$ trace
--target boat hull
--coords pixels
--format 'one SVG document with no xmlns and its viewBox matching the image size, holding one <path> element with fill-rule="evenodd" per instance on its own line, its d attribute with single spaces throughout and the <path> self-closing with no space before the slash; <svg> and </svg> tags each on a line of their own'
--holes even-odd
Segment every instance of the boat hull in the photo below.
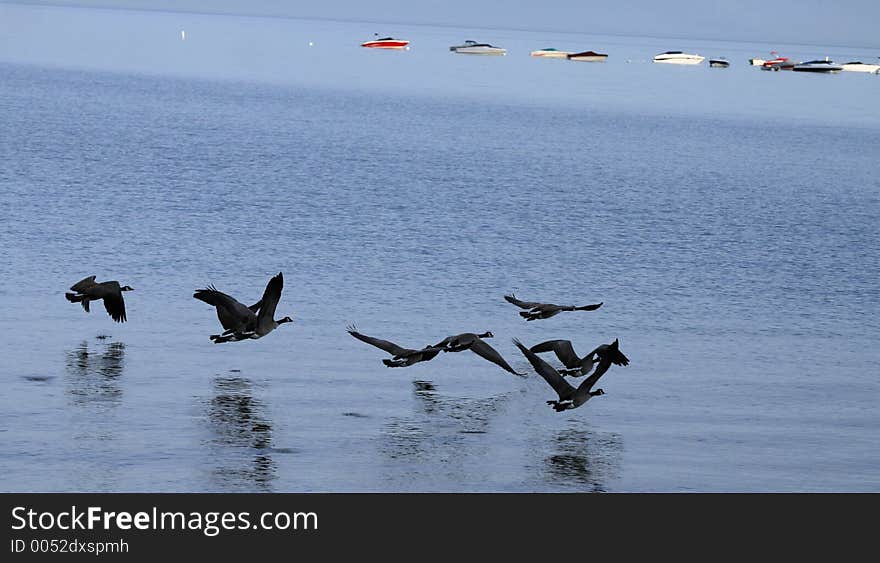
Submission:
<svg viewBox="0 0 880 563">
<path fill-rule="evenodd" d="M 569 52 L 561 51 L 555 51 L 540 50 L 536 51 L 532 51 L 529 55 L 533 57 L 550 58 L 567 58 L 570 54 Z"/>
<path fill-rule="evenodd" d="M 839 67 L 834 68 L 824 67 L 820 68 L 814 67 L 801 67 L 795 66 L 792 70 L 796 72 L 806 72 L 817 73 L 834 74 L 839 73 L 843 70 Z"/>
<path fill-rule="evenodd" d="M 705 59 L 705 57 L 694 55 L 680 54 L 682 55 L 657 55 L 653 60 L 654 63 L 666 64 L 689 65 L 696 65 L 702 63 Z"/>
<path fill-rule="evenodd" d="M 454 53 L 476 55 L 506 55 L 506 49 L 501 48 L 469 47 L 462 47 L 454 49 Z"/>
<path fill-rule="evenodd" d="M 406 40 L 386 40 L 384 41 L 369 41 L 361 44 L 362 47 L 380 49 L 405 49 L 410 42 Z"/>
<path fill-rule="evenodd" d="M 848 72 L 855 72 L 870 73 L 877 74 L 880 70 L 880 65 L 860 63 L 849 63 L 842 65 L 842 70 Z"/>
<path fill-rule="evenodd" d="M 590 51 L 585 52 L 569 54 L 567 58 L 572 61 L 589 62 L 603 62 L 607 59 L 608 55 L 607 54 L 597 53 Z"/>
</svg>

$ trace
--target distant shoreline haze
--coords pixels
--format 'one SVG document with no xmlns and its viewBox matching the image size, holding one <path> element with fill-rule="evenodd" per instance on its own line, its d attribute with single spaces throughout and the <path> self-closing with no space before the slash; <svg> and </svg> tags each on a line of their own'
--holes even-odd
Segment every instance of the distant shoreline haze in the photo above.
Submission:
<svg viewBox="0 0 880 563">
<path fill-rule="evenodd" d="M 880 50 L 880 35 L 876 30 L 876 23 L 880 18 L 880 3 L 870 0 L 851 0 L 830 5 L 814 0 L 780 0 L 773 3 L 751 0 L 730 3 L 671 0 L 664 1 L 628 0 L 598 7 L 575 0 L 558 0 L 550 9 L 523 2 L 473 2 L 462 0 L 429 1 L 416 3 L 403 0 L 378 0 L 368 3 L 351 0 L 333 0 L 322 2 L 291 2 L 280 0 L 49 0 L 21 0 L 2 4 L 14 4 L 200 13 L 244 16 L 281 17 L 367 22 L 376 24 L 378 33 L 393 35 L 395 25 L 409 24 L 656 37 L 683 39 L 704 39 L 860 47 Z"/>
</svg>

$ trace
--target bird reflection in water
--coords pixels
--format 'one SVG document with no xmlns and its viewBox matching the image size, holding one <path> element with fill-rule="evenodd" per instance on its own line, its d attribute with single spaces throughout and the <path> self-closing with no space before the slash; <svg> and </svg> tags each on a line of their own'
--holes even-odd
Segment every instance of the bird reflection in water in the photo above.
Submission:
<svg viewBox="0 0 880 563">
<path fill-rule="evenodd" d="M 466 446 L 474 439 L 468 435 L 486 434 L 493 417 L 508 398 L 509 393 L 486 398 L 453 397 L 439 393 L 433 383 L 428 381 L 413 381 L 413 391 L 418 407 L 412 417 L 394 419 L 385 427 L 383 451 L 389 459 L 431 460 L 446 463 L 450 462 L 463 463 L 471 448 Z"/>
<path fill-rule="evenodd" d="M 595 492 L 602 492 L 606 490 L 606 483 L 619 475 L 620 471 L 623 447 L 622 438 L 617 434 L 596 432 L 579 428 L 561 431 L 550 442 L 549 446 L 552 453 L 545 458 L 544 465 L 547 481 L 556 486 L 560 485 Z"/>
<path fill-rule="evenodd" d="M 90 350 L 89 341 L 84 341 L 76 348 L 66 352 L 66 368 L 68 375 L 68 392 L 75 404 L 100 404 L 110 406 L 117 406 L 122 400 L 122 389 L 118 381 L 124 370 L 125 356 L 125 344 L 121 342 L 103 343 L 96 345 Z"/>
<path fill-rule="evenodd" d="M 272 481 L 276 478 L 276 464 L 271 456 L 272 426 L 265 413 L 265 404 L 253 395 L 253 385 L 249 379 L 241 377 L 218 377 L 214 379 L 214 393 L 208 405 L 207 419 L 213 436 L 210 442 L 215 448 L 212 452 L 213 467 L 212 472 L 224 489 L 247 490 L 270 490 Z"/>
</svg>

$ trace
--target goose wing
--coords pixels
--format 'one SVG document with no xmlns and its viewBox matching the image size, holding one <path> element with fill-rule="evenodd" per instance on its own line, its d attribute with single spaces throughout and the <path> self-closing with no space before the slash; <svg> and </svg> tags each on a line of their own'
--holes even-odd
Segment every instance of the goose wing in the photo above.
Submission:
<svg viewBox="0 0 880 563">
<path fill-rule="evenodd" d="M 219 291 L 211 285 L 206 288 L 195 291 L 193 297 L 216 307 L 218 318 L 224 329 L 229 330 L 233 330 L 241 329 L 248 323 L 256 320 L 256 315 L 255 311 L 245 306 L 229 295 Z"/>
<path fill-rule="evenodd" d="M 487 360 L 494 363 L 510 373 L 521 376 L 525 375 L 514 370 L 503 358 L 496 350 L 480 338 L 475 338 L 470 348 L 470 350 Z"/>
<path fill-rule="evenodd" d="M 416 350 L 407 349 L 400 346 L 389 341 L 365 335 L 357 331 L 356 327 L 352 326 L 348 326 L 347 332 L 357 339 L 372 345 L 385 351 L 394 356 L 405 356 L 417 352 Z"/>
<path fill-rule="evenodd" d="M 92 286 L 96 285 L 96 275 L 92 275 L 81 280 L 72 286 L 71 285 L 70 290 L 76 292 L 81 293 L 85 289 Z"/>
<path fill-rule="evenodd" d="M 559 306 L 559 309 L 563 311 L 592 311 L 597 309 L 601 307 L 603 303 L 598 303 L 582 306 L 567 305 L 565 306 Z"/>
<path fill-rule="evenodd" d="M 261 306 L 257 315 L 257 323 L 258 327 L 267 327 L 274 322 L 274 316 L 277 305 L 280 299 L 283 286 L 283 276 L 280 271 L 276 276 L 272 277 L 266 287 L 262 299 L 260 300 Z"/>
<path fill-rule="evenodd" d="M 554 352 L 559 359 L 567 368 L 572 369 L 581 367 L 581 361 L 575 352 L 569 340 L 551 340 L 540 343 L 530 348 L 533 353 Z"/>
<path fill-rule="evenodd" d="M 107 312 L 115 322 L 123 322 L 127 321 L 124 301 L 120 286 L 117 281 L 110 281 L 95 285 L 89 289 L 89 293 L 102 298 L 105 308 Z"/>
<path fill-rule="evenodd" d="M 528 360 L 538 374 L 542 376 L 552 388 L 556 391 L 559 396 L 560 400 L 566 400 L 576 389 L 566 381 L 555 369 L 526 347 L 518 339 L 513 339 L 514 343 Z"/>
<path fill-rule="evenodd" d="M 616 338 L 613 344 L 599 346 L 594 352 L 599 356 L 599 361 L 592 375 L 585 380 L 578 388 L 579 393 L 581 391 L 589 392 L 599 379 L 610 367 L 612 364 L 626 366 L 629 362 L 628 358 L 619 351 L 618 346 L 618 341 Z"/>
<path fill-rule="evenodd" d="M 523 309 L 532 309 L 541 305 L 543 305 L 538 302 L 528 302 L 522 301 L 516 298 L 514 293 L 509 294 L 511 295 L 504 295 L 504 299 L 513 304 Z"/>
<path fill-rule="evenodd" d="M 600 360 L 595 369 L 592 375 L 591 375 L 578 386 L 577 393 L 582 394 L 589 393 L 594 385 L 598 382 L 599 378 L 608 370 L 612 362 L 606 358 L 600 357 Z"/>
<path fill-rule="evenodd" d="M 449 336 L 438 342 L 431 347 L 436 348 L 446 348 L 449 343 L 453 341 L 456 337 L 457 336 Z"/>
<path fill-rule="evenodd" d="M 626 366 L 629 362 L 628 358 L 619 350 L 619 340 L 617 339 L 611 344 L 604 344 L 597 347 L 590 354 L 597 354 L 603 361 L 606 357 L 612 363 L 616 365 Z"/>
</svg>

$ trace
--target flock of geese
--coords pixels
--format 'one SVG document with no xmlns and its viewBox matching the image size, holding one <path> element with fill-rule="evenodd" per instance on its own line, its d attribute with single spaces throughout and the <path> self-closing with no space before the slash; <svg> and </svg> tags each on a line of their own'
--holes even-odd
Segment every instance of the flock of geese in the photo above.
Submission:
<svg viewBox="0 0 880 563">
<path fill-rule="evenodd" d="M 556 412 L 577 408 L 593 397 L 605 394 L 601 388 L 593 390 L 599 379 L 612 365 L 627 366 L 630 360 L 619 350 L 619 340 L 600 345 L 584 356 L 579 356 L 569 340 L 547 340 L 529 348 L 513 338 L 514 343 L 536 371 L 557 393 L 559 399 L 546 401 Z M 283 288 L 283 274 L 279 273 L 269 280 L 260 300 L 249 307 L 212 286 L 195 290 L 193 297 L 214 307 L 224 332 L 209 336 L 214 343 L 221 343 L 262 338 L 282 324 L 292 322 L 289 316 L 276 320 L 275 313 Z M 348 326 L 347 331 L 355 338 L 378 348 L 392 356 L 381 361 L 388 367 L 407 367 L 417 363 L 432 360 L 441 353 L 458 352 L 469 350 L 514 375 L 526 376 L 510 366 L 500 353 L 483 340 L 494 337 L 492 332 L 460 334 L 449 336 L 434 344 L 417 349 L 405 348 L 392 342 L 360 333 L 355 326 Z M 123 293 L 134 289 L 115 281 L 96 282 L 94 274 L 74 284 L 65 295 L 68 301 L 80 304 L 89 313 L 91 301 L 102 301 L 109 316 L 116 322 L 127 321 Z M 518 314 L 527 321 L 550 318 L 562 312 L 575 311 L 593 311 L 601 307 L 603 303 L 577 306 L 521 301 L 513 294 L 503 296 L 505 300 L 521 309 Z M 566 368 L 557 370 L 537 354 L 553 352 Z M 565 377 L 576 378 L 587 376 L 576 388 Z"/>
</svg>

